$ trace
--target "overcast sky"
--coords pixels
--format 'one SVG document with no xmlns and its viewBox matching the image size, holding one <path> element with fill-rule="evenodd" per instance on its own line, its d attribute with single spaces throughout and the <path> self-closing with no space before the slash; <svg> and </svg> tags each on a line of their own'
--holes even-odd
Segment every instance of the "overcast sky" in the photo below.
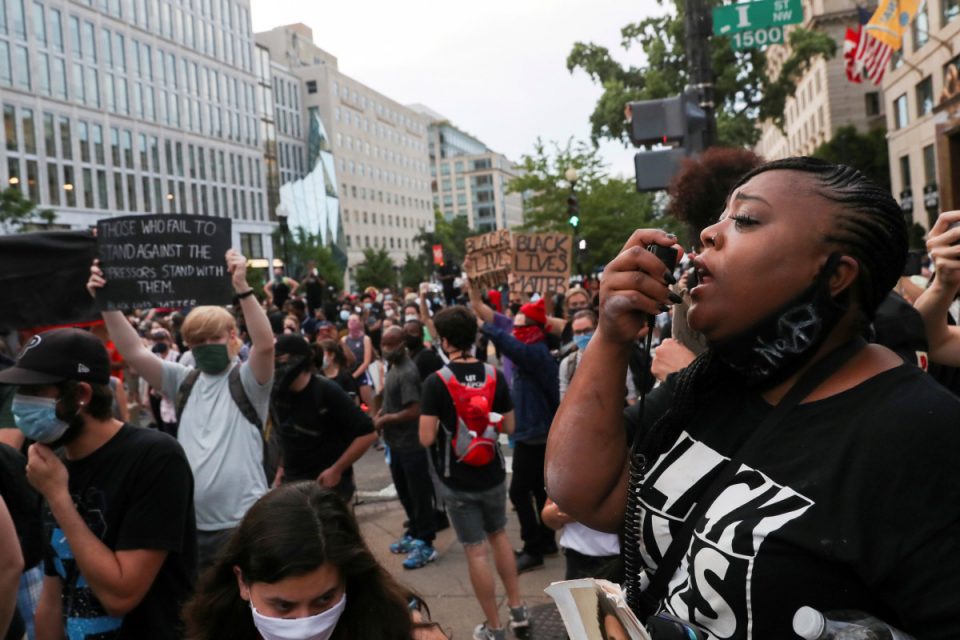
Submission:
<svg viewBox="0 0 960 640">
<path fill-rule="evenodd" d="M 608 47 L 620 62 L 637 64 L 640 51 L 636 46 L 627 52 L 620 48 L 620 28 L 627 24 L 663 11 L 653 0 L 491 0 L 480 2 L 458 0 L 319 0 L 251 0 L 254 30 L 259 31 L 300 21 L 313 29 L 315 44 L 337 57 L 340 71 L 403 104 L 423 103 L 514 161 L 532 150 L 535 139 L 564 141 L 571 136 L 586 141 L 590 131 L 588 118 L 601 91 L 583 72 L 568 73 L 564 64 L 574 41 L 594 42 Z M 632 152 L 618 143 L 601 143 L 601 153 L 613 173 L 633 177 Z"/>
</svg>

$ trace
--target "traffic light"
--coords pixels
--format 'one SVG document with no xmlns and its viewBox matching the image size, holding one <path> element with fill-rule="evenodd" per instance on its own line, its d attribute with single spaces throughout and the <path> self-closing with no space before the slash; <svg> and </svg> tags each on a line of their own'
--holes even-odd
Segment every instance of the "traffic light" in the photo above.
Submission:
<svg viewBox="0 0 960 640">
<path fill-rule="evenodd" d="M 568 222 L 575 233 L 578 229 L 580 221 L 579 214 L 579 204 L 575 195 L 571 194 L 567 200 L 569 217 Z"/>
<path fill-rule="evenodd" d="M 647 150 L 637 153 L 635 157 L 637 191 L 653 191 L 665 189 L 678 169 L 683 158 L 703 151 L 707 126 L 707 114 L 697 103 L 696 93 L 687 92 L 681 95 L 663 99 L 632 102 L 625 107 L 625 114 L 629 125 L 628 133 L 631 140 L 636 146 L 673 145 L 668 149 Z"/>
</svg>

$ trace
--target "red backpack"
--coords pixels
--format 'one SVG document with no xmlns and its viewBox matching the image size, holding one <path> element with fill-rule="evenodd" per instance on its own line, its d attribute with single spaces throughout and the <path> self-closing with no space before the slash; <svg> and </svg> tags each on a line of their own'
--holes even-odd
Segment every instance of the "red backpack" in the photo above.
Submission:
<svg viewBox="0 0 960 640">
<path fill-rule="evenodd" d="M 447 366 L 437 371 L 453 401 L 457 416 L 457 424 L 452 434 L 444 428 L 449 440 L 445 458 L 445 478 L 450 476 L 450 458 L 451 450 L 459 463 L 480 467 L 489 464 L 497 457 L 501 424 L 499 419 L 495 422 L 491 421 L 491 414 L 496 388 L 496 371 L 490 364 L 484 364 L 485 380 L 480 388 L 468 387 L 461 383 Z"/>
</svg>

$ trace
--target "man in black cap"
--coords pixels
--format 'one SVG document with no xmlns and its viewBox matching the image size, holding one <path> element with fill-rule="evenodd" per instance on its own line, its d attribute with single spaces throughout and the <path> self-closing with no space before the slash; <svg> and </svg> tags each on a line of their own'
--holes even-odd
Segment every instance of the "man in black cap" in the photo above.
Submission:
<svg viewBox="0 0 960 640">
<path fill-rule="evenodd" d="M 283 461 L 276 479 L 282 482 L 305 480 L 315 480 L 323 486 L 333 489 L 349 504 L 355 490 L 352 466 L 376 440 L 372 421 L 334 381 L 315 374 L 311 348 L 301 335 L 287 334 L 278 337 L 275 347 L 276 359 L 276 384 L 272 407 L 280 439 Z"/>
<path fill-rule="evenodd" d="M 178 609 L 192 589 L 196 558 L 192 473 L 178 441 L 160 432 L 133 427 L 113 418 L 109 357 L 101 342 L 88 332 L 76 329 L 59 329 L 35 335 L 23 348 L 15 366 L 0 372 L 0 383 L 18 385 L 12 408 L 17 427 L 34 443 L 28 450 L 27 479 L 45 499 L 44 583 L 36 615 L 37 637 L 102 638 L 180 638 Z M 53 452 L 62 446 L 63 461 Z"/>
</svg>

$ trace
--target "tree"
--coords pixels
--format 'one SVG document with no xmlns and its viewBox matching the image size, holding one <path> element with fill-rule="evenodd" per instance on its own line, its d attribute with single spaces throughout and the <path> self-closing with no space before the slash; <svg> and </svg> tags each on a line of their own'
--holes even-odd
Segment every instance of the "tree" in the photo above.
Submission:
<svg viewBox="0 0 960 640">
<path fill-rule="evenodd" d="M 591 140 L 610 139 L 629 143 L 623 109 L 627 102 L 663 98 L 680 94 L 689 83 L 684 38 L 684 0 L 675 0 L 675 11 L 625 26 L 621 31 L 621 46 L 626 50 L 639 43 L 646 65 L 625 67 L 613 59 L 608 48 L 590 43 L 575 42 L 566 62 L 569 71 L 582 70 L 604 89 L 591 116 Z M 794 94 L 798 81 L 816 56 L 833 57 L 837 44 L 824 33 L 795 28 L 789 34 L 789 54 L 772 80 L 767 74 L 768 64 L 766 53 L 758 49 L 733 51 L 728 37 L 713 36 L 709 41 L 711 64 L 714 71 L 717 126 L 717 144 L 724 146 L 752 146 L 760 136 L 755 121 L 770 118 L 782 129 L 785 100 Z M 722 4 L 717 0 L 713 0 L 712 5 Z"/>
<path fill-rule="evenodd" d="M 20 233 L 31 230 L 31 227 L 41 224 L 49 226 L 56 220 L 56 213 L 50 209 L 38 209 L 33 202 L 26 198 L 18 186 L 12 186 L 0 192 L 0 229 L 5 233 L 16 232 Z"/>
<path fill-rule="evenodd" d="M 582 258 L 584 272 L 590 272 L 615 257 L 634 228 L 659 227 L 678 232 L 682 228 L 672 219 L 657 215 L 654 211 L 652 195 L 638 193 L 632 180 L 608 176 L 596 149 L 587 143 L 569 140 L 564 147 L 554 142 L 550 151 L 539 138 L 535 144 L 533 154 L 523 156 L 521 163 L 521 175 L 510 182 L 509 191 L 531 194 L 525 199 L 525 218 L 524 229 L 539 232 L 571 232 L 567 199 L 572 191 L 563 174 L 572 166 L 578 173 L 574 191 L 578 201 L 580 222 L 577 237 L 586 240 L 587 252 Z"/>
<path fill-rule="evenodd" d="M 422 258 L 411 254 L 407 254 L 401 270 L 401 285 L 405 287 L 411 287 L 416 290 L 419 284 L 427 280 L 431 272 L 426 267 Z"/>
<path fill-rule="evenodd" d="M 356 266 L 356 283 L 361 290 L 371 286 L 378 288 L 395 287 L 397 278 L 393 263 L 386 249 L 364 248 L 364 261 Z"/>
<path fill-rule="evenodd" d="M 317 233 L 313 233 L 302 227 L 296 227 L 288 234 L 286 250 L 289 261 L 286 270 L 286 275 L 296 278 L 301 278 L 308 262 L 313 261 L 316 265 L 318 274 L 338 290 L 343 289 L 344 271 L 335 259 L 332 248 L 323 245 L 321 236 Z M 274 246 L 282 246 L 281 231 L 278 227 L 274 232 Z"/>
<path fill-rule="evenodd" d="M 876 183 L 888 190 L 891 188 L 886 133 L 883 129 L 873 129 L 863 134 L 859 133 L 854 126 L 839 127 L 830 140 L 822 144 L 814 151 L 813 156 L 830 162 L 846 164 L 859 170 Z"/>
<path fill-rule="evenodd" d="M 436 208 L 434 228 L 433 232 L 423 231 L 414 238 L 414 242 L 421 243 L 422 249 L 421 261 L 426 274 L 432 274 L 434 270 L 432 247 L 438 243 L 443 247 L 444 259 L 462 265 L 465 252 L 465 239 L 478 233 L 470 228 L 466 216 L 456 216 L 449 222 L 440 210 Z"/>
</svg>

